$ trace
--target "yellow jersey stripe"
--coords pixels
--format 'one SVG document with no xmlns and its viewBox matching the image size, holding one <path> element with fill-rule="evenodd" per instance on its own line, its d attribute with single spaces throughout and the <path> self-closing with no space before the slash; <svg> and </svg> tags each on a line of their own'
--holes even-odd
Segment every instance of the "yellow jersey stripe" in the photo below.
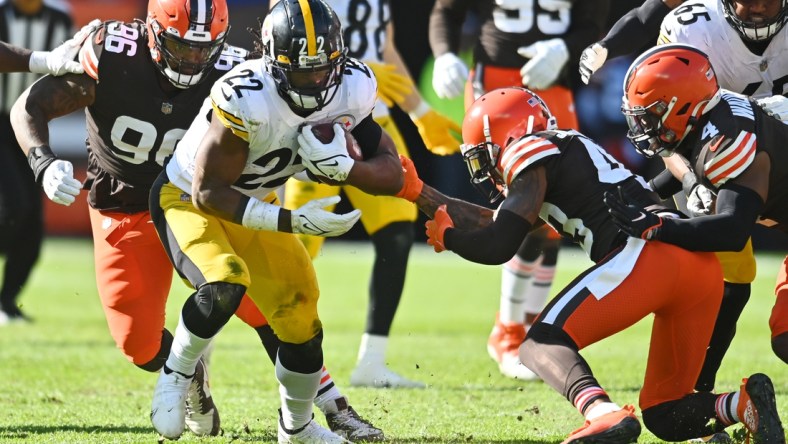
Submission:
<svg viewBox="0 0 788 444">
<path fill-rule="evenodd" d="M 215 116 L 219 119 L 226 128 L 230 129 L 233 134 L 248 142 L 249 140 L 249 134 L 243 125 L 240 119 L 218 107 L 215 103 L 212 103 Z"/>
<path fill-rule="evenodd" d="M 312 56 L 316 55 L 316 42 L 315 31 L 312 13 L 308 0 L 298 0 L 300 6 L 303 14 L 307 43 L 307 55 Z"/>
</svg>

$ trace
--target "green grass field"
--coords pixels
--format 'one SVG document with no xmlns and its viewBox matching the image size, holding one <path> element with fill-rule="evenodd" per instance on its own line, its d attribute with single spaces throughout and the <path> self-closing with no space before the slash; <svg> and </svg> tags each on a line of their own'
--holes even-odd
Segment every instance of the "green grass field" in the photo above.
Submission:
<svg viewBox="0 0 788 444">
<path fill-rule="evenodd" d="M 436 254 L 421 245 L 413 250 L 405 292 L 392 333 L 388 358 L 393 370 L 430 384 L 427 390 L 381 390 L 349 388 L 347 379 L 354 364 L 365 317 L 367 282 L 372 256 L 368 243 L 329 242 L 316 264 L 322 288 L 320 308 L 325 330 L 326 366 L 359 412 L 385 430 L 390 442 L 556 443 L 583 422 L 571 405 L 541 382 L 525 383 L 503 378 L 485 352 L 485 344 L 498 304 L 500 269 L 467 263 L 451 253 Z M 33 324 L 0 327 L 0 443 L 152 443 L 158 439 L 148 419 L 155 375 L 138 370 L 119 353 L 108 333 L 95 288 L 91 246 L 88 240 L 48 239 L 41 260 L 22 297 L 23 309 L 37 321 Z M 234 318 L 219 336 L 212 360 L 212 390 L 221 412 L 224 436 L 199 439 L 185 432 L 179 442 L 275 442 L 278 394 L 273 371 L 254 332 Z M 769 374 L 775 382 L 780 410 L 788 418 L 788 368 L 770 353 L 767 321 L 773 301 L 772 283 L 782 256 L 759 255 L 759 278 L 739 324 L 738 334 L 718 376 L 718 390 L 727 391 L 738 387 L 741 378 L 757 371 Z M 602 384 L 619 404 L 637 404 L 638 390 L 643 378 L 650 324 L 648 319 L 625 332 L 591 347 L 584 353 Z M 590 263 L 579 249 L 562 249 L 554 294 Z M 174 327 L 183 300 L 190 292 L 177 280 L 170 297 L 167 326 Z M 644 430 L 639 443 L 660 442 Z"/>
</svg>

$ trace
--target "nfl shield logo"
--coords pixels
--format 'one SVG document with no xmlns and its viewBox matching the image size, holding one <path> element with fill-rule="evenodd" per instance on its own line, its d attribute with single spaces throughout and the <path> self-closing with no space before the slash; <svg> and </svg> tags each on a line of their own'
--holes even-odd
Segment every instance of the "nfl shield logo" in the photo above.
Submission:
<svg viewBox="0 0 788 444">
<path fill-rule="evenodd" d="M 173 105 L 171 103 L 167 102 L 162 102 L 161 108 L 161 112 L 166 115 L 172 114 L 171 113 L 173 109 Z"/>
</svg>

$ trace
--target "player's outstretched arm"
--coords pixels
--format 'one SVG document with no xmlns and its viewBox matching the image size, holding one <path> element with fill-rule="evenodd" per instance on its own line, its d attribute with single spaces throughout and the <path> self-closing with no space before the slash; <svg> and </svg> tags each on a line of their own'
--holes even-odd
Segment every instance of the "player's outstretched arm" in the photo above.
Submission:
<svg viewBox="0 0 788 444">
<path fill-rule="evenodd" d="M 608 33 L 601 41 L 594 43 L 586 48 L 580 56 L 580 72 L 582 81 L 587 83 L 593 73 L 603 66 L 607 59 L 633 53 L 648 44 L 656 42 L 662 20 L 672 10 L 685 0 L 646 0 L 640 6 L 629 11 L 616 22 Z"/>
</svg>

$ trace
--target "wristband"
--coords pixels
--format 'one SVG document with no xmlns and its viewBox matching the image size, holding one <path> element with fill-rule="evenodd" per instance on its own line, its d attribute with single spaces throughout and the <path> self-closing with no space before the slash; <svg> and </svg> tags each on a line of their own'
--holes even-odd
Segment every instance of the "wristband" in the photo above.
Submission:
<svg viewBox="0 0 788 444">
<path fill-rule="evenodd" d="M 415 120 L 419 119 L 432 109 L 430 107 L 423 99 L 416 107 L 408 113 L 411 119 Z"/>
<path fill-rule="evenodd" d="M 33 171 L 35 181 L 39 184 L 41 184 L 41 179 L 46 168 L 57 159 L 51 149 L 48 145 L 41 145 L 30 149 L 27 156 L 29 165 Z"/>
<path fill-rule="evenodd" d="M 30 54 L 29 63 L 29 72 L 34 73 L 42 74 L 48 72 L 46 59 L 48 53 L 41 51 L 34 51 Z"/>
<path fill-rule="evenodd" d="M 250 198 L 246 206 L 242 219 L 242 226 L 255 230 L 278 231 L 279 223 L 279 214 L 282 207 L 267 203 L 255 198 Z"/>
</svg>

